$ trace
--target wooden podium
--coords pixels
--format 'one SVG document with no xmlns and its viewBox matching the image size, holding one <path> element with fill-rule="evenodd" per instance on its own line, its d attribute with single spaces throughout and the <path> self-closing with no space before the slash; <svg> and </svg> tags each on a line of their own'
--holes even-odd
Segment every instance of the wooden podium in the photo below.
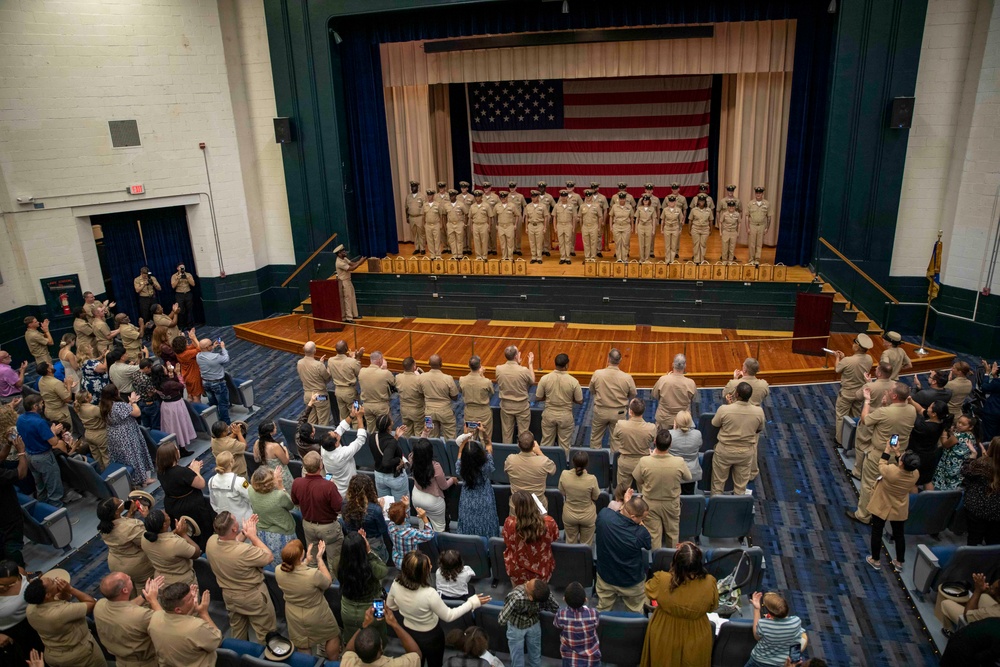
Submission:
<svg viewBox="0 0 1000 667">
<path fill-rule="evenodd" d="M 833 295 L 824 293 L 801 293 L 797 293 L 792 346 L 793 353 L 820 356 L 824 356 L 823 347 L 827 346 L 832 322 Z M 819 337 L 806 340 L 798 340 L 798 338 Z"/>
<path fill-rule="evenodd" d="M 343 330 L 341 303 L 339 287 L 339 281 L 335 278 L 324 280 L 310 280 L 310 292 L 314 330 L 318 332 L 333 332 Z"/>
</svg>

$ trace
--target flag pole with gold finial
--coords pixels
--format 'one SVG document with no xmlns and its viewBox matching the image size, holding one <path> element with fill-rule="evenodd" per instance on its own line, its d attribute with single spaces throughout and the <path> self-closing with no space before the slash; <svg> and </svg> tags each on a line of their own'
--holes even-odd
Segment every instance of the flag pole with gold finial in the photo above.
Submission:
<svg viewBox="0 0 1000 667">
<path fill-rule="evenodd" d="M 929 321 L 929 316 L 933 299 L 937 297 L 940 289 L 940 276 L 942 245 L 942 240 L 943 231 L 939 230 L 937 235 L 937 239 L 926 272 L 926 276 L 929 282 L 928 289 L 928 296 L 920 347 L 915 353 L 921 356 L 926 356 L 928 353 L 925 347 L 927 329 Z"/>
</svg>

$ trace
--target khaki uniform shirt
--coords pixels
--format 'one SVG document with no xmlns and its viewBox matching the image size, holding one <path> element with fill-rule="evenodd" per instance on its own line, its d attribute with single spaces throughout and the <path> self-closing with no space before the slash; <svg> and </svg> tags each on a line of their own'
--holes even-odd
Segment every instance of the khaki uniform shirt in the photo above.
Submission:
<svg viewBox="0 0 1000 667">
<path fill-rule="evenodd" d="M 875 410 L 881 407 L 883 398 L 895 385 L 894 381 L 887 379 L 879 379 L 864 385 L 870 388 L 871 401 L 870 412 Z M 865 451 L 871 442 L 872 430 L 870 427 L 866 426 L 864 420 L 859 420 L 857 427 L 855 447 Z M 857 390 L 857 400 L 864 401 L 864 387 Z"/>
<path fill-rule="evenodd" d="M 89 346 L 92 354 L 95 350 L 95 339 L 93 329 L 90 323 L 87 319 L 74 319 L 73 324 L 73 328 L 77 338 L 77 349 L 80 350 L 80 343 L 86 342 Z M 91 314 L 89 317 L 93 317 Z"/>
<path fill-rule="evenodd" d="M 575 211 L 578 213 L 583 202 L 583 199 L 579 193 L 574 190 L 568 190 L 567 199 L 569 203 L 573 206 Z"/>
<path fill-rule="evenodd" d="M 596 507 L 595 503 L 601 492 L 596 477 L 585 471 L 579 476 L 573 468 L 562 472 L 559 479 L 558 488 L 565 498 L 563 510 L 563 517 L 579 521 L 596 520 Z"/>
<path fill-rule="evenodd" d="M 464 211 L 467 216 L 469 211 L 475 200 L 474 195 L 470 192 L 460 192 L 457 196 L 457 201 Z"/>
<path fill-rule="evenodd" d="M 633 207 L 619 203 L 615 203 L 611 208 L 610 215 L 611 223 L 620 227 L 630 226 L 633 214 Z"/>
<path fill-rule="evenodd" d="M 439 369 L 431 369 L 418 376 L 418 385 L 423 396 L 426 408 L 438 410 L 451 409 L 452 401 L 458 397 L 458 390 L 452 378 L 444 373 Z"/>
<path fill-rule="evenodd" d="M 118 664 L 156 664 L 156 652 L 148 633 L 148 626 L 154 612 L 147 607 L 137 605 L 130 601 L 113 601 L 106 599 L 98 599 L 93 614 L 99 637 L 107 650 L 118 659 Z"/>
<path fill-rule="evenodd" d="M 219 629 L 195 616 L 174 614 L 163 611 L 156 611 L 149 623 L 149 634 L 157 650 L 161 667 L 212 667 L 216 662 L 216 649 L 221 645 L 222 635 Z"/>
<path fill-rule="evenodd" d="M 273 555 L 268 551 L 255 546 L 248 541 L 242 542 L 235 540 L 220 540 L 218 535 L 213 535 L 208 540 L 206 547 L 206 554 L 220 588 L 225 592 L 243 592 L 251 590 L 264 582 L 262 568 L 273 561 Z"/>
<path fill-rule="evenodd" d="M 509 411 L 521 410 L 529 406 L 529 389 L 535 382 L 533 373 L 527 368 L 521 365 L 514 360 L 509 360 L 505 363 L 496 367 L 496 381 L 500 398 L 500 406 L 502 410 Z"/>
<path fill-rule="evenodd" d="M 465 224 L 467 216 L 465 208 L 462 203 L 457 201 L 453 203 L 449 201 L 445 206 L 445 210 L 447 214 L 447 222 L 450 224 Z"/>
<path fill-rule="evenodd" d="M 636 386 L 633 378 L 628 374 L 620 370 L 618 366 L 610 365 L 608 367 L 595 371 L 589 384 L 590 393 L 594 396 L 594 407 L 609 410 L 619 410 L 627 406 L 628 402 L 637 395 Z"/>
<path fill-rule="evenodd" d="M 651 206 L 645 206 L 643 205 L 638 208 L 635 213 L 635 219 L 638 224 L 651 227 L 655 224 L 657 217 L 657 212 L 655 208 Z"/>
<path fill-rule="evenodd" d="M 628 419 L 619 420 L 611 436 L 610 444 L 612 451 L 616 452 L 621 456 L 647 456 L 654 443 L 657 431 L 656 424 L 647 422 L 640 416 L 630 415 Z"/>
<path fill-rule="evenodd" d="M 501 203 L 494 209 L 497 219 L 499 228 L 504 229 L 510 229 L 515 225 L 519 216 L 520 212 L 516 206 L 509 203 Z"/>
<path fill-rule="evenodd" d="M 499 203 L 499 197 L 497 192 L 491 190 L 489 191 L 485 191 L 483 197 L 483 202 L 489 206 L 490 210 L 490 215 L 493 216 L 493 211 Z"/>
<path fill-rule="evenodd" d="M 182 275 L 178 270 L 171 278 L 171 283 L 176 293 L 187 293 L 191 292 L 192 287 L 195 281 L 194 280 L 190 273 L 186 272 Z"/>
<path fill-rule="evenodd" d="M 946 384 L 944 388 L 952 392 L 952 397 L 948 404 L 950 414 L 956 417 L 962 414 L 962 407 L 965 400 L 971 392 L 973 387 L 971 381 L 964 377 L 955 377 Z"/>
<path fill-rule="evenodd" d="M 599 225 L 603 217 L 604 210 L 598 202 L 594 201 L 585 201 L 582 205 L 580 211 L 583 227 L 591 229 Z"/>
<path fill-rule="evenodd" d="M 595 202 L 599 204 L 602 210 L 602 213 L 606 213 L 610 208 L 608 200 L 604 195 L 598 192 L 594 196 Z"/>
<path fill-rule="evenodd" d="M 335 273 L 338 280 L 347 282 L 351 282 L 351 272 L 350 268 L 351 264 L 350 259 L 338 257 L 335 264 Z"/>
<path fill-rule="evenodd" d="M 545 411 L 551 414 L 563 415 L 572 413 L 574 403 L 582 403 L 583 399 L 582 388 L 578 380 L 566 371 L 554 370 L 541 378 L 536 389 L 536 400 L 545 402 Z"/>
<path fill-rule="evenodd" d="M 152 318 L 154 326 L 162 326 L 167 328 L 167 339 L 169 341 L 181 334 L 173 318 L 164 314 L 154 314 Z"/>
<path fill-rule="evenodd" d="M 546 192 L 541 193 L 539 198 L 541 203 L 545 206 L 548 212 L 551 213 L 555 207 L 556 201 L 550 193 Z"/>
<path fill-rule="evenodd" d="M 395 379 L 397 391 L 399 395 L 400 411 L 402 415 L 410 415 L 417 419 L 423 418 L 424 409 L 424 401 L 419 382 L 419 375 L 413 372 L 403 372 L 396 375 Z"/>
<path fill-rule="evenodd" d="M 489 224 L 489 220 L 493 214 L 493 208 L 488 204 L 483 202 L 481 203 L 473 203 L 470 208 L 469 215 L 469 221 L 473 224 L 478 224 L 480 225 Z"/>
<path fill-rule="evenodd" d="M 439 201 L 433 201 L 425 204 L 423 210 L 425 218 L 425 224 L 439 224 L 441 220 L 441 209 Z"/>
<path fill-rule="evenodd" d="M 883 352 L 880 358 L 880 362 L 886 362 L 890 364 L 892 368 L 891 380 L 897 380 L 899 375 L 909 358 L 905 350 L 901 347 L 888 347 Z"/>
<path fill-rule="evenodd" d="M 98 358 L 106 350 L 112 346 L 113 340 L 110 329 L 104 320 L 95 319 L 91 321 L 91 326 L 94 333 L 96 349 Z"/>
<path fill-rule="evenodd" d="M 718 437 L 718 444 L 736 447 L 752 447 L 757 444 L 758 435 L 763 429 L 765 422 L 764 412 L 761 408 L 744 401 L 737 401 L 731 404 L 720 406 L 717 411 L 712 421 L 712 425 L 719 428 Z"/>
<path fill-rule="evenodd" d="M 677 502 L 681 494 L 681 483 L 692 481 L 692 475 L 683 458 L 669 454 L 663 455 L 648 455 L 641 458 L 633 472 L 633 477 L 637 483 L 637 488 L 647 502 Z"/>
<path fill-rule="evenodd" d="M 740 213 L 737 211 L 729 212 L 728 209 L 720 215 L 720 230 L 727 232 L 737 232 L 739 227 L 740 219 Z"/>
<path fill-rule="evenodd" d="M 328 368 L 330 376 L 336 388 L 354 388 L 356 384 L 361 368 L 359 361 L 345 354 L 338 354 L 327 361 Z"/>
<path fill-rule="evenodd" d="M 439 191 L 434 195 L 433 200 L 436 202 L 442 203 L 446 203 L 450 201 L 449 194 L 445 191 Z"/>
<path fill-rule="evenodd" d="M 142 297 L 154 297 L 156 291 L 162 289 L 155 277 L 151 278 L 145 278 L 140 275 L 134 279 L 134 288 L 138 295 Z"/>
<path fill-rule="evenodd" d="M 211 448 L 213 456 L 217 457 L 221 452 L 226 451 L 231 453 L 234 461 L 233 468 L 233 472 L 237 475 L 247 477 L 247 466 L 244 454 L 247 449 L 247 444 L 232 436 L 223 436 L 225 437 L 211 439 Z"/>
<path fill-rule="evenodd" d="M 631 194 L 626 192 L 626 196 L 625 200 L 630 208 L 634 210 L 636 206 L 636 200 Z M 617 204 L 618 200 L 617 194 L 612 196 L 613 204 L 612 202 L 612 207 Z"/>
<path fill-rule="evenodd" d="M 526 205 L 525 212 L 525 221 L 529 224 L 543 224 L 547 222 L 548 210 L 544 204 L 533 202 L 531 202 Z"/>
<path fill-rule="evenodd" d="M 404 205 L 407 218 L 418 218 L 424 216 L 424 207 L 426 202 L 422 194 L 416 193 L 410 193 L 405 197 Z"/>
<path fill-rule="evenodd" d="M 658 401 L 656 416 L 657 421 L 667 421 L 682 410 L 690 410 L 692 400 L 696 393 L 697 389 L 694 381 L 679 373 L 670 372 L 660 377 L 655 384 L 652 390 L 652 398 Z M 672 428 L 672 424 L 667 426 Z"/>
<path fill-rule="evenodd" d="M 691 225 L 691 229 L 692 233 L 709 233 L 712 221 L 712 209 L 695 207 L 691 209 L 689 216 L 689 221 Z"/>
<path fill-rule="evenodd" d="M 894 403 L 887 406 L 875 409 L 874 405 L 870 406 L 868 415 L 864 418 L 864 425 L 872 431 L 870 442 L 875 448 L 884 449 L 893 433 L 899 436 L 898 444 L 900 451 L 906 451 L 910 436 L 916 417 L 916 410 L 910 405 L 906 403 Z"/>
<path fill-rule="evenodd" d="M 29 623 L 39 635 L 44 645 L 44 656 L 47 663 L 62 665 L 91 665 L 93 639 L 86 620 L 87 610 L 86 604 L 61 600 L 57 600 L 37 605 L 27 604 L 26 615 Z"/>
<path fill-rule="evenodd" d="M 46 419 L 53 421 L 71 421 L 68 405 L 68 401 L 72 396 L 65 383 L 50 375 L 39 379 L 38 386 L 39 392 L 43 400 Z"/>
<path fill-rule="evenodd" d="M 37 363 L 43 361 L 51 362 L 51 358 L 46 337 L 39 329 L 28 329 L 25 334 L 25 338 L 30 354 L 33 356 Z"/>
<path fill-rule="evenodd" d="M 862 352 L 844 358 L 837 362 L 835 370 L 840 375 L 841 383 L 841 392 L 853 394 L 864 385 L 866 381 L 864 375 L 869 372 L 874 364 L 872 357 L 866 353 Z"/>
<path fill-rule="evenodd" d="M 515 190 L 511 189 L 509 192 L 508 203 L 514 206 L 519 215 L 523 211 L 526 203 L 525 197 Z"/>
<path fill-rule="evenodd" d="M 676 206 L 668 206 L 662 210 L 660 217 L 664 225 L 664 230 L 670 232 L 675 232 L 679 231 L 682 223 L 683 210 Z"/>
<path fill-rule="evenodd" d="M 308 394 L 313 394 L 317 393 L 325 395 L 327 391 L 327 384 L 331 379 L 329 371 L 324 363 L 319 360 L 312 357 L 303 357 L 297 363 L 297 372 L 303 387 L 303 391 Z"/>
<path fill-rule="evenodd" d="M 193 569 L 192 560 L 197 552 L 197 547 L 172 532 L 158 534 L 156 542 L 151 542 L 143 537 L 141 543 L 143 551 L 153 566 L 157 575 L 164 577 L 164 587 L 173 583 L 196 583 L 196 579 Z"/>
<path fill-rule="evenodd" d="M 396 386 L 396 379 L 393 373 L 378 367 L 370 365 L 360 370 L 358 378 L 360 386 L 360 397 L 363 402 L 375 405 L 388 407 L 391 397 L 391 392 Z"/>
<path fill-rule="evenodd" d="M 86 314 L 88 318 L 93 318 L 98 307 L 104 304 L 96 300 L 92 302 L 84 304 L 83 309 Z"/>
<path fill-rule="evenodd" d="M 556 473 L 557 469 L 555 463 L 545 455 L 537 456 L 532 453 L 526 453 L 522 451 L 505 459 L 504 468 L 510 479 L 511 493 L 521 490 L 535 494 L 545 504 L 545 499 L 544 495 L 547 477 Z"/>
<path fill-rule="evenodd" d="M 487 378 L 476 372 L 472 372 L 460 378 L 459 383 L 465 404 L 468 406 L 474 406 L 482 408 L 488 407 L 495 390 L 493 383 Z"/>
<path fill-rule="evenodd" d="M 342 656 L 340 665 L 343 667 L 420 667 L 421 663 L 421 657 L 415 653 L 408 653 L 402 656 L 395 658 L 383 655 L 373 662 L 369 663 L 362 662 L 359 656 L 352 651 L 345 651 Z"/>
<path fill-rule="evenodd" d="M 736 391 L 736 387 L 742 382 L 750 384 L 753 390 L 749 403 L 752 405 L 760 406 L 769 394 L 769 386 L 767 382 L 754 376 L 744 376 L 743 378 L 733 379 L 729 381 L 723 391 L 723 395 L 734 395 Z"/>
<path fill-rule="evenodd" d="M 576 209 L 571 203 L 567 202 L 565 203 L 557 203 L 555 209 L 554 216 L 557 225 L 574 225 L 576 218 Z"/>
<path fill-rule="evenodd" d="M 126 351 L 129 352 L 131 358 L 137 358 L 141 355 L 142 345 L 142 333 L 134 324 L 124 324 L 119 327 L 119 336 Z"/>
<path fill-rule="evenodd" d="M 766 225 L 769 218 L 769 204 L 767 200 L 752 200 L 748 203 L 747 210 L 747 216 L 750 224 Z"/>
</svg>

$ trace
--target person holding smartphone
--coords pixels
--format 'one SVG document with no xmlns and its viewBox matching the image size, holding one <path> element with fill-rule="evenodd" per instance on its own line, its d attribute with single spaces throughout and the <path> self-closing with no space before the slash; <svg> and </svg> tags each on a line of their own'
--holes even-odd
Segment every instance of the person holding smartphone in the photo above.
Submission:
<svg viewBox="0 0 1000 667">
<path fill-rule="evenodd" d="M 886 522 L 891 524 L 894 543 L 897 556 L 891 563 L 897 572 L 902 572 L 905 556 L 905 542 L 904 525 L 908 516 L 909 502 L 909 494 L 919 475 L 920 457 L 917 452 L 910 450 L 900 453 L 898 435 L 892 435 L 886 445 L 879 462 L 880 476 L 876 482 L 867 508 L 871 515 L 871 554 L 865 561 L 877 571 L 881 569 L 880 560 L 882 537 Z M 894 456 L 898 458 L 898 464 L 894 465 L 890 460 Z"/>
<path fill-rule="evenodd" d="M 751 598 L 753 609 L 753 633 L 757 642 L 745 667 L 783 667 L 788 659 L 793 659 L 793 663 L 799 659 L 804 634 L 800 617 L 789 615 L 789 607 L 787 601 L 779 594 L 775 592 L 762 593 L 756 591 Z"/>
</svg>

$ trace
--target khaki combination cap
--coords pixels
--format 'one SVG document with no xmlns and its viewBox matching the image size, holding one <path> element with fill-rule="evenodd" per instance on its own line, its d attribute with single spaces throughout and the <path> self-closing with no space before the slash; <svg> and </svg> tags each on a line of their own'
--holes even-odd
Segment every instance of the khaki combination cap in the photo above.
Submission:
<svg viewBox="0 0 1000 667">
<path fill-rule="evenodd" d="M 873 342 L 867 334 L 862 333 L 857 335 L 856 340 L 857 344 L 864 349 L 867 350 L 871 349 L 873 346 Z"/>
<path fill-rule="evenodd" d="M 888 341 L 897 343 L 902 341 L 901 336 L 898 332 L 890 331 L 885 334 L 885 337 Z"/>
</svg>

